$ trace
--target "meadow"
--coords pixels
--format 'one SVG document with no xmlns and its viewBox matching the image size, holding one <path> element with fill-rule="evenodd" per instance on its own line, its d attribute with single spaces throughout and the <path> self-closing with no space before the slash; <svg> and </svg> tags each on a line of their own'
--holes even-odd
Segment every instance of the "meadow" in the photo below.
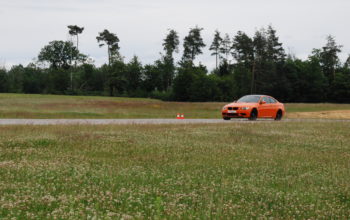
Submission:
<svg viewBox="0 0 350 220">
<path fill-rule="evenodd" d="M 91 118 L 89 119 L 113 118 L 175 118 L 177 113 L 184 113 L 186 118 L 221 118 L 220 110 L 227 103 L 219 102 L 212 102 L 196 103 L 186 102 L 165 102 L 153 99 L 131 98 L 102 97 L 86 96 L 71 96 L 49 95 L 8 94 L 0 94 L 0 118 Z M 332 104 L 328 103 L 314 104 L 292 103 L 286 103 L 287 117 L 294 118 L 321 118 L 325 116 L 329 118 L 346 118 L 350 119 L 350 104 Z M 339 111 L 335 114 L 328 114 L 330 111 Z M 312 112 L 312 114 L 306 114 L 303 112 Z"/>
<path fill-rule="evenodd" d="M 0 219 L 179 219 L 230 219 L 234 218 L 321 219 L 350 219 L 350 124 L 346 122 L 269 122 L 187 125 L 110 125 L 90 126 L 86 125 L 64 126 L 0 126 Z"/>
</svg>

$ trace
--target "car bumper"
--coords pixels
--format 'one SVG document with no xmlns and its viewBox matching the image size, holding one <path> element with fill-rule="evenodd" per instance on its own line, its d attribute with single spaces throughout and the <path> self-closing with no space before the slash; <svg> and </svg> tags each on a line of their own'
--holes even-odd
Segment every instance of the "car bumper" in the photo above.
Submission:
<svg viewBox="0 0 350 220">
<path fill-rule="evenodd" d="M 250 116 L 250 111 L 248 110 L 236 110 L 236 112 L 234 113 L 230 112 L 227 110 L 223 110 L 222 113 L 222 117 L 225 118 L 249 118 Z"/>
</svg>

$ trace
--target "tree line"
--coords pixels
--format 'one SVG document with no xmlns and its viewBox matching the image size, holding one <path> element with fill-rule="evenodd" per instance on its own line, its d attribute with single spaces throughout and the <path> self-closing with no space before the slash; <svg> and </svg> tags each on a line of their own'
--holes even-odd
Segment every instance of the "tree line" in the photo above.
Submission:
<svg viewBox="0 0 350 220">
<path fill-rule="evenodd" d="M 219 31 L 215 31 L 209 49 L 215 61 L 215 69 L 211 71 L 201 63 L 196 64 L 196 59 L 203 51 L 206 45 L 202 37 L 203 28 L 197 27 L 191 28 L 182 43 L 183 53 L 179 61 L 175 61 L 175 53 L 179 53 L 180 41 L 178 32 L 174 30 L 169 30 L 162 43 L 163 49 L 159 59 L 152 64 L 143 65 L 136 55 L 128 63 L 120 53 L 119 39 L 117 35 L 107 30 L 98 33 L 96 40 L 100 47 L 106 49 L 108 57 L 108 62 L 100 67 L 96 67 L 87 56 L 79 51 L 79 35 L 83 33 L 85 28 L 70 24 L 68 31 L 75 41 L 53 41 L 43 47 L 38 55 L 37 61 L 26 66 L 20 65 L 13 66 L 10 70 L 0 69 L 0 92 L 54 94 L 89 95 L 121 96 L 126 97 L 148 97 L 174 101 L 230 101 L 246 94 L 269 94 L 284 102 L 337 102 L 341 103 L 350 102 L 350 57 L 344 62 L 340 62 L 339 55 L 343 46 L 337 44 L 333 36 L 328 36 L 323 48 L 313 49 L 306 61 L 299 59 L 294 55 L 286 53 L 276 33 L 272 26 L 258 30 L 251 37 L 242 31 L 238 31 L 233 37 L 228 34 L 222 35 Z"/>
</svg>

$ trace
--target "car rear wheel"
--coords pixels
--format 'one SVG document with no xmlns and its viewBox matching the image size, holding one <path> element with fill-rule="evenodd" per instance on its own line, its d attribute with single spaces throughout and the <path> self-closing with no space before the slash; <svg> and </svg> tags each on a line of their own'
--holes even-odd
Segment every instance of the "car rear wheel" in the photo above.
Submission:
<svg viewBox="0 0 350 220">
<path fill-rule="evenodd" d="M 280 110 L 279 109 L 276 115 L 275 120 L 277 121 L 281 120 L 283 115 L 282 116 L 282 111 Z"/>
<path fill-rule="evenodd" d="M 224 117 L 223 120 L 230 120 L 232 118 L 226 117 Z"/>
<path fill-rule="evenodd" d="M 253 109 L 251 113 L 250 114 L 249 120 L 252 120 L 253 121 L 257 119 L 258 115 L 258 113 L 256 109 Z"/>
</svg>

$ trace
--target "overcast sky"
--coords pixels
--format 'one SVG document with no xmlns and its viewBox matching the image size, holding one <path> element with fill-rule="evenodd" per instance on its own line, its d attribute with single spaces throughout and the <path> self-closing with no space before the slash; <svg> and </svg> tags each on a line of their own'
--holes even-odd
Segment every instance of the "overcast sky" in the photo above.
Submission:
<svg viewBox="0 0 350 220">
<path fill-rule="evenodd" d="M 134 55 L 138 56 L 143 64 L 152 63 L 161 56 L 159 54 L 162 50 L 162 41 L 166 34 L 168 29 L 172 28 L 179 32 L 182 47 L 182 40 L 190 28 L 197 26 L 204 28 L 203 37 L 207 46 L 198 60 L 212 68 L 215 62 L 208 49 L 211 43 L 214 32 L 217 28 L 222 34 L 228 33 L 232 36 L 240 30 L 252 36 L 256 30 L 271 24 L 275 29 L 286 51 L 291 51 L 298 57 L 304 59 L 310 54 L 313 48 L 321 48 L 325 43 L 325 39 L 328 34 L 335 36 L 337 43 L 343 45 L 341 57 L 343 61 L 350 53 L 350 12 L 350 0 L 231 0 L 91 0 L 0 0 L 0 65 L 8 67 L 15 64 L 26 64 L 32 61 L 38 54 L 41 48 L 53 40 L 68 40 L 68 33 L 67 25 L 76 25 L 86 27 L 80 38 L 80 52 L 90 55 L 98 66 L 107 61 L 107 53 L 105 48 L 99 48 L 96 39 L 98 33 L 105 29 L 117 34 L 120 39 L 121 53 L 127 61 Z"/>
</svg>

